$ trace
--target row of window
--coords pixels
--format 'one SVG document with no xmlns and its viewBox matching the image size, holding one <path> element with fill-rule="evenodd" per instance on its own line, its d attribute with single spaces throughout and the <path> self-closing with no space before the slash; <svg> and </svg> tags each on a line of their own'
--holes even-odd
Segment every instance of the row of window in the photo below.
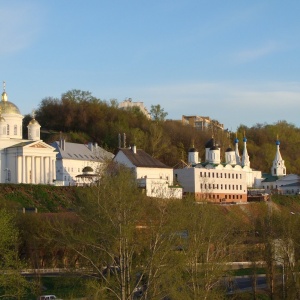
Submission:
<svg viewBox="0 0 300 300">
<path fill-rule="evenodd" d="M 7 128 L 3 127 L 3 131 L 2 134 L 10 135 L 10 126 L 8 123 L 6 127 Z M 17 125 L 14 125 L 14 135 L 18 135 L 17 130 Z M 20 134 L 22 134 L 22 126 L 20 126 Z"/>
<path fill-rule="evenodd" d="M 242 199 L 242 195 L 226 195 L 222 196 L 222 199 L 220 195 L 216 194 L 217 195 L 213 194 L 208 194 L 210 195 L 206 195 L 206 198 L 211 199 L 220 199 L 220 201 L 225 200 L 237 200 Z"/>
<path fill-rule="evenodd" d="M 215 189 L 219 189 L 219 186 L 222 191 L 224 186 L 224 190 L 242 190 L 242 185 L 226 184 L 206 184 L 201 183 L 200 185 L 200 189 L 208 190 Z"/>
<path fill-rule="evenodd" d="M 242 174 L 232 173 L 223 173 L 215 172 L 217 173 L 211 172 L 202 172 L 201 170 L 200 175 L 200 177 L 217 178 L 240 179 L 242 179 Z"/>
</svg>

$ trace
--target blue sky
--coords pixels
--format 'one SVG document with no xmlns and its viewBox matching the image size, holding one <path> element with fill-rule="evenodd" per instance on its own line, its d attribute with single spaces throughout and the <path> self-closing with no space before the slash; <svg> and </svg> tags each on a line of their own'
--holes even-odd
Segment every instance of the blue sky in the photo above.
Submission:
<svg viewBox="0 0 300 300">
<path fill-rule="evenodd" d="M 258 123 L 274 123 L 283 119 L 300 127 L 299 109 L 300 105 L 300 17 L 300 1 L 254 0 L 250 1 L 154 0 L 150 1 L 138 0 L 86 0 L 14 0 L 6 1 L 0 0 L 0 79 L 5 81 L 9 100 L 19 107 L 23 115 L 37 108 L 44 97 L 57 97 L 71 89 L 90 91 L 94 96 L 103 100 L 116 99 L 120 102 L 128 98 L 143 102 L 148 109 L 153 105 L 160 104 L 172 119 L 181 119 L 182 115 L 192 115 L 209 116 L 233 131 L 241 124 L 252 126 Z"/>
</svg>

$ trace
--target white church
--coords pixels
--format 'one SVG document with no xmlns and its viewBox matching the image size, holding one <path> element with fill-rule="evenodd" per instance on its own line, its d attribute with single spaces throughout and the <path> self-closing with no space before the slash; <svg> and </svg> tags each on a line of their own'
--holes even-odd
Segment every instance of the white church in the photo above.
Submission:
<svg viewBox="0 0 300 300">
<path fill-rule="evenodd" d="M 8 100 L 8 96 L 5 89 L 5 84 L 4 82 L 2 97 L 0 105 L 0 183 L 31 184 L 54 184 L 56 177 L 56 153 L 55 148 L 40 140 L 40 125 L 33 116 L 27 127 L 28 129 L 28 140 L 22 138 L 22 122 L 23 118 L 17 106 Z"/>
<path fill-rule="evenodd" d="M 247 190 L 251 187 L 259 187 L 263 179 L 261 171 L 253 170 L 250 166 L 250 161 L 247 149 L 247 138 L 244 136 L 243 141 L 244 146 L 242 155 L 240 157 L 238 146 L 239 139 L 235 138 L 235 150 L 229 147 L 225 152 L 225 161 L 221 162 L 220 150 L 220 146 L 215 142 L 214 138 L 210 139 L 205 145 L 205 161 L 200 163 L 198 151 L 193 147 L 189 150 L 188 157 L 188 162 L 187 167 L 173 170 L 175 177 L 179 183 L 183 188 L 183 192 L 186 194 L 190 193 L 195 195 L 195 199 L 199 201 L 206 201 L 218 203 L 229 203 L 234 202 L 238 203 L 247 202 Z"/>
</svg>

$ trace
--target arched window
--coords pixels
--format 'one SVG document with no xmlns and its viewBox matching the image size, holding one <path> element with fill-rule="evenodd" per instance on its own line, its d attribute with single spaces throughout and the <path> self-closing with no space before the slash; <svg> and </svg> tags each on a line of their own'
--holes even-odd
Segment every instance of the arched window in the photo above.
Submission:
<svg viewBox="0 0 300 300">
<path fill-rule="evenodd" d="M 10 133 L 9 123 L 8 125 L 7 123 L 7 135 L 11 134 Z"/>
<path fill-rule="evenodd" d="M 17 125 L 14 125 L 14 135 L 17 135 Z"/>
</svg>

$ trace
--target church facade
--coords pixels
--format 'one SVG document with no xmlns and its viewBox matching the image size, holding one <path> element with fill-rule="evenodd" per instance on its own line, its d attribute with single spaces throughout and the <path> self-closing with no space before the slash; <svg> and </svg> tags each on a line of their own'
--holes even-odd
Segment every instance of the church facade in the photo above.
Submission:
<svg viewBox="0 0 300 300">
<path fill-rule="evenodd" d="M 250 166 L 250 161 L 247 149 L 247 137 L 243 138 L 244 147 L 242 155 L 240 157 L 238 146 L 238 138 L 235 139 L 235 149 L 229 147 L 225 152 L 225 161 L 221 162 L 220 148 L 213 138 L 208 141 L 205 145 L 205 162 L 199 162 L 199 152 L 193 147 L 189 150 L 188 157 L 188 163 L 186 167 L 174 170 L 174 175 L 176 179 L 183 188 L 184 194 L 193 194 L 196 200 L 218 203 L 240 203 L 247 202 L 247 198 L 248 188 L 257 186 L 258 187 L 263 179 L 260 171 L 253 170 Z"/>
<path fill-rule="evenodd" d="M 23 118 L 17 106 L 8 100 L 8 96 L 5 90 L 5 83 L 0 104 L 0 183 L 33 184 L 54 184 L 56 179 L 56 171 L 55 167 L 56 155 L 55 148 L 40 140 L 40 125 L 34 116 L 27 126 L 28 130 L 28 140 L 22 138 L 22 122 Z"/>
</svg>

